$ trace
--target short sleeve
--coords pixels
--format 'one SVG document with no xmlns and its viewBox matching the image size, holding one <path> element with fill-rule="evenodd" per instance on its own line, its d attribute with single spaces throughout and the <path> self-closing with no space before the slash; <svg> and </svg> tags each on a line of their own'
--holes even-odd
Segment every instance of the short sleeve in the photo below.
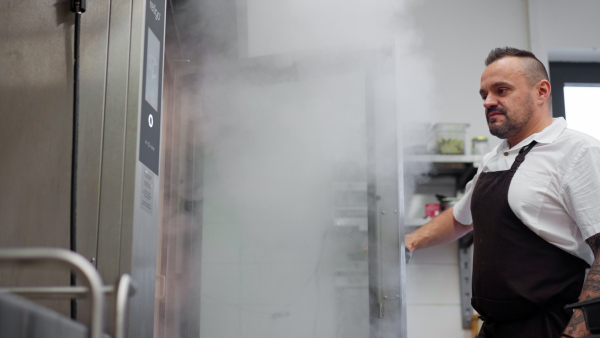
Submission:
<svg viewBox="0 0 600 338">
<path fill-rule="evenodd" d="M 473 223 L 471 211 L 471 201 L 474 187 L 477 180 L 479 176 L 479 171 L 472 180 L 468 182 L 465 189 L 465 193 L 461 199 L 454 205 L 453 213 L 455 220 L 464 225 L 469 225 Z"/>
<path fill-rule="evenodd" d="M 600 147 L 583 147 L 574 158 L 573 162 L 566 174 L 563 183 L 562 193 L 563 203 L 566 209 L 581 231 L 584 239 L 600 233 L 600 209 L 598 202 L 600 199 Z"/>
</svg>

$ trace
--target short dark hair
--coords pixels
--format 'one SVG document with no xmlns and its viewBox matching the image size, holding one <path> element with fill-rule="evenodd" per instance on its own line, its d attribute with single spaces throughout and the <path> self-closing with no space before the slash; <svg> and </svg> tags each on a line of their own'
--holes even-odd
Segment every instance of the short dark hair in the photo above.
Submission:
<svg viewBox="0 0 600 338">
<path fill-rule="evenodd" d="M 490 51 L 485 61 L 485 65 L 488 66 L 494 62 L 505 57 L 516 57 L 524 59 L 524 68 L 529 80 L 532 85 L 542 80 L 550 80 L 546 69 L 542 62 L 530 51 L 509 47 L 499 47 L 501 48 L 496 48 Z"/>
</svg>

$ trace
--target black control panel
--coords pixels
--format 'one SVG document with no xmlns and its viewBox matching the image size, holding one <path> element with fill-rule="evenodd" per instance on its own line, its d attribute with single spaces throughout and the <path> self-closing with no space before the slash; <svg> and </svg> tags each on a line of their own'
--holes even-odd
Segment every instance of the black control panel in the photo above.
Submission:
<svg viewBox="0 0 600 338">
<path fill-rule="evenodd" d="M 145 23 L 145 37 L 143 63 L 142 102 L 141 107 L 140 130 L 139 160 L 158 176 L 159 173 L 160 143 L 161 126 L 162 104 L 163 67 L 164 57 L 164 41 L 165 17 L 166 5 L 165 0 L 148 0 L 146 4 Z"/>
</svg>

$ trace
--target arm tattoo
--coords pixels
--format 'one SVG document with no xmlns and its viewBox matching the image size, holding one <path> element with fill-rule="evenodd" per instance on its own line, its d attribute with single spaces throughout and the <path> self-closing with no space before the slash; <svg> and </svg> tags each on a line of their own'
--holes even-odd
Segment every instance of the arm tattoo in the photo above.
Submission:
<svg viewBox="0 0 600 338">
<path fill-rule="evenodd" d="M 580 297 L 580 301 L 600 296 L 600 234 L 597 234 L 587 239 L 586 242 L 590 247 L 593 253 L 595 258 L 589 271 L 583 286 L 583 289 Z M 578 309 L 574 311 L 573 315 L 567 327 L 564 332 L 569 335 L 573 335 L 577 337 L 582 337 L 589 334 L 582 311 Z"/>
<path fill-rule="evenodd" d="M 600 234 L 596 234 L 596 235 L 589 237 L 586 241 L 587 244 L 589 245 L 596 258 L 598 256 L 598 252 L 600 248 Z"/>
<path fill-rule="evenodd" d="M 581 297 L 582 300 L 600 296 L 600 234 L 596 234 L 586 240 L 587 243 L 593 251 L 595 258 L 594 262 L 593 262 L 583 287 L 583 291 Z"/>
<path fill-rule="evenodd" d="M 581 324 L 585 322 L 583 314 L 581 310 L 577 310 L 573 315 L 567 327 L 564 331 L 566 333 L 570 335 L 572 335 L 576 333 L 576 332 L 580 334 L 583 333 L 577 331 L 578 327 Z M 581 328 L 578 329 L 581 330 Z"/>
</svg>

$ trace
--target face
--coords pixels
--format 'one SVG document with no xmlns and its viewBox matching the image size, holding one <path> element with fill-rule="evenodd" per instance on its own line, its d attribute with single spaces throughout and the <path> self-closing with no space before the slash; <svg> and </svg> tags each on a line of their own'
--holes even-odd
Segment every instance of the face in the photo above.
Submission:
<svg viewBox="0 0 600 338">
<path fill-rule="evenodd" d="M 484 102 L 486 120 L 491 134 L 502 139 L 510 138 L 520 133 L 527 125 L 534 114 L 533 89 L 529 84 L 527 78 L 522 70 L 523 66 L 520 59 L 516 57 L 505 57 L 490 64 L 484 71 L 481 78 L 481 85 L 480 94 Z"/>
</svg>

